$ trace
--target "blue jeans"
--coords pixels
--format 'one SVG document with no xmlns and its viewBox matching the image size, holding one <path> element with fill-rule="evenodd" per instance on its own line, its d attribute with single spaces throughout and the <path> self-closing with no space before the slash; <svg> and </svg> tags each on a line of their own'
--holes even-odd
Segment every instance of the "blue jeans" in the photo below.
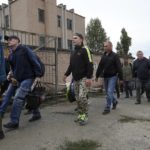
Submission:
<svg viewBox="0 0 150 150">
<path fill-rule="evenodd" d="M 105 87 L 106 97 L 107 102 L 105 110 L 106 109 L 110 109 L 112 104 L 112 103 L 116 103 L 116 98 L 114 96 L 114 92 L 117 80 L 117 76 L 115 76 L 108 78 L 104 78 L 104 83 Z"/>
<path fill-rule="evenodd" d="M 2 103 L 0 107 L 0 114 L 4 114 L 9 104 L 12 97 L 12 95 L 13 97 L 17 88 L 17 86 L 14 86 L 10 83 L 7 90 L 6 89 L 5 95 L 2 100 Z"/>
<path fill-rule="evenodd" d="M 21 113 L 23 107 L 25 102 L 25 98 L 30 90 L 34 80 L 32 79 L 27 79 L 19 83 L 18 87 L 15 94 L 13 103 L 12 107 L 12 111 L 10 117 L 12 123 L 19 123 L 19 120 Z M 33 115 L 36 116 L 40 115 L 40 113 L 38 109 L 34 110 L 33 111 Z"/>
</svg>

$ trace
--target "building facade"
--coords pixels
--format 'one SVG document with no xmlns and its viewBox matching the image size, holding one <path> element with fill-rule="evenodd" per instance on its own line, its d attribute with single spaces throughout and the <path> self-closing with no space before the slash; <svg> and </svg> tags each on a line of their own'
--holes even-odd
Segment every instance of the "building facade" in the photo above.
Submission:
<svg viewBox="0 0 150 150">
<path fill-rule="evenodd" d="M 4 29 L 5 30 L 5 34 L 16 34 L 21 38 L 22 42 L 28 45 L 33 45 L 37 46 L 47 42 L 48 38 L 46 37 L 50 36 L 53 37 L 57 37 L 58 41 L 58 48 L 63 49 L 72 49 L 72 37 L 75 32 L 77 32 L 81 33 L 85 36 L 85 19 L 83 16 L 79 15 L 74 12 L 74 9 L 68 10 L 66 9 L 66 5 L 61 4 L 57 5 L 56 0 L 9 0 L 9 5 L 3 4 L 0 7 L 0 27 Z M 53 45 L 49 46 L 53 48 Z M 10 31 L 13 30 L 12 32 Z"/>
</svg>

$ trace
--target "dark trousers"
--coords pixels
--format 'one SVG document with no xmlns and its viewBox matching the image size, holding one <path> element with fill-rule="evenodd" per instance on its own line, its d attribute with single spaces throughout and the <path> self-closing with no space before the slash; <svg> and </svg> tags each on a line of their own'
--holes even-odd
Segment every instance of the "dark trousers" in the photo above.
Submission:
<svg viewBox="0 0 150 150">
<path fill-rule="evenodd" d="M 127 97 L 132 96 L 132 90 L 130 81 L 124 81 L 124 88 L 126 96 Z"/>
<path fill-rule="evenodd" d="M 146 92 L 146 96 L 148 100 L 149 102 L 150 100 L 150 92 L 146 89 L 145 88 L 145 87 L 148 82 L 149 81 L 145 80 L 144 81 L 137 78 L 136 81 L 136 98 L 137 102 L 141 102 L 141 90 L 144 90 Z"/>
</svg>

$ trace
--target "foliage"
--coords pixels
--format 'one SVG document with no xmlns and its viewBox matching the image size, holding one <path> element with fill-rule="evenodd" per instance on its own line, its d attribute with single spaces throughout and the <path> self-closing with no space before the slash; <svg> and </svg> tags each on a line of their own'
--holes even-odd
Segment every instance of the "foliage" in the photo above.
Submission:
<svg viewBox="0 0 150 150">
<path fill-rule="evenodd" d="M 98 142 L 91 140 L 82 140 L 75 142 L 69 141 L 65 141 L 64 145 L 59 146 L 58 149 L 59 150 L 95 150 L 99 147 L 100 147 L 102 146 L 98 144 Z"/>
<path fill-rule="evenodd" d="M 121 31 L 120 42 L 117 42 L 117 44 L 116 48 L 118 53 L 122 55 L 126 55 L 127 56 L 129 52 L 129 48 L 131 45 L 131 39 L 132 41 L 131 37 L 129 37 L 127 32 L 126 31 L 124 27 Z"/>
<path fill-rule="evenodd" d="M 87 45 L 91 50 L 91 51 L 95 52 L 99 52 L 103 50 L 103 44 L 106 40 L 107 38 L 105 30 L 102 26 L 101 21 L 97 18 L 95 19 L 91 19 L 88 25 L 87 24 L 86 33 L 86 37 Z"/>
</svg>

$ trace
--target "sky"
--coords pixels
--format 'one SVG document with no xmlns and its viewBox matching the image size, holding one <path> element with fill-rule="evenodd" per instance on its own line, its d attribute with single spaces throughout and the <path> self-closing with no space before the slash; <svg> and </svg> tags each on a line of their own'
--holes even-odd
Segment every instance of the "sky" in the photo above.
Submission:
<svg viewBox="0 0 150 150">
<path fill-rule="evenodd" d="M 91 18 L 99 18 L 102 24 L 102 25 L 113 44 L 115 50 L 116 46 L 116 42 L 120 41 L 121 31 L 122 28 L 125 28 L 128 34 L 132 39 L 132 46 L 130 47 L 130 51 L 135 57 L 136 51 L 141 50 L 143 51 L 145 56 L 148 58 L 150 55 L 150 10 L 149 8 L 150 4 L 150 0 L 57 0 L 57 4 L 63 3 L 63 4 L 67 6 L 67 9 L 71 9 L 74 8 L 75 12 L 76 13 L 81 15 L 85 17 L 86 25 L 88 24 Z M 6 4 L 7 0 L 0 0 L 0 4 L 5 2 Z"/>
</svg>

